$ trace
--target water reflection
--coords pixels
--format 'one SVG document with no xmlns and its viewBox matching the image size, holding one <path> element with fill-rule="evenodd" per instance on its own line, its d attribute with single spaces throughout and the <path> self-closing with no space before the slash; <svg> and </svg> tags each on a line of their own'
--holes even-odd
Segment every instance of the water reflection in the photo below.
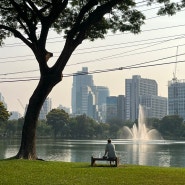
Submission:
<svg viewBox="0 0 185 185">
<path fill-rule="evenodd" d="M 114 145 L 115 144 L 118 157 L 119 157 L 122 164 L 133 164 L 155 166 L 163 166 L 167 167 L 172 166 L 181 167 L 185 167 L 185 141 L 164 141 L 158 140 L 160 141 L 138 142 L 134 142 L 131 140 L 124 140 L 118 139 L 120 140 L 113 140 Z M 48 140 L 43 140 L 39 139 L 37 142 L 37 151 L 38 157 L 46 160 L 53 161 L 78 162 L 90 162 L 90 158 L 92 155 L 97 156 L 103 156 L 106 140 Z M 18 152 L 20 141 L 16 140 L 0 140 L 0 159 L 8 158 L 14 156 Z"/>
<path fill-rule="evenodd" d="M 170 160 L 170 155 L 169 150 L 163 150 L 160 145 L 148 144 L 144 144 L 140 143 L 136 144 L 135 143 L 133 144 L 129 144 L 124 146 L 126 151 L 127 151 L 126 155 L 126 162 L 129 164 L 149 165 L 152 166 L 170 166 L 169 162 Z M 121 148 L 118 149 L 121 151 Z M 122 147 L 121 145 L 120 147 Z"/>
</svg>

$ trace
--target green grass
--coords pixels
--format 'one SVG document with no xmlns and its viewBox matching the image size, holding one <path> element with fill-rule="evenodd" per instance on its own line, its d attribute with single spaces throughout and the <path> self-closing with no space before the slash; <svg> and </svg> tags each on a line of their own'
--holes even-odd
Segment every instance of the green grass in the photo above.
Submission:
<svg viewBox="0 0 185 185">
<path fill-rule="evenodd" d="M 121 165 L 118 167 L 101 166 L 97 167 L 90 167 L 90 164 L 86 163 L 78 163 L 56 162 L 39 161 L 19 160 L 0 160 L 0 184 L 3 185 L 119 185 L 117 184 L 124 185 L 176 185 L 185 184 L 185 168 L 151 167 L 147 166 L 131 165 Z"/>
</svg>

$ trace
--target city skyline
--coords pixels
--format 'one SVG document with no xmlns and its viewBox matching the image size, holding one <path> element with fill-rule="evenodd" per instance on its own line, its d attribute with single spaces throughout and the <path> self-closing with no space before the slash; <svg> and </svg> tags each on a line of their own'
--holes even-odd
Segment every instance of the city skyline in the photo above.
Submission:
<svg viewBox="0 0 185 185">
<path fill-rule="evenodd" d="M 88 87 L 88 83 L 91 87 L 95 88 L 94 91 L 95 89 L 94 93 L 98 92 L 99 90 L 97 89 L 102 88 L 107 88 L 107 90 L 109 93 L 109 89 L 108 87 L 100 86 L 96 86 L 96 83 L 94 83 L 93 75 L 87 75 L 87 77 L 84 75 L 78 77 L 78 75 L 84 72 L 87 72 L 88 74 L 88 68 L 86 67 L 82 67 L 82 70 L 77 72 L 76 74 L 78 74 L 77 77 L 78 78 L 74 77 L 73 82 L 73 86 L 71 89 L 71 102 L 73 98 L 72 97 L 74 96 L 73 93 L 74 90 L 72 90 L 76 85 L 77 81 L 79 83 L 79 82 L 85 85 L 85 87 L 87 85 Z M 156 79 L 151 79 L 143 78 L 139 75 L 134 75 L 133 74 L 132 79 L 125 79 L 126 84 L 127 84 L 127 82 L 132 83 L 133 79 L 141 79 L 144 86 L 143 90 L 148 86 L 148 88 L 147 89 L 152 92 L 153 90 L 154 92 L 154 96 L 155 94 L 158 98 L 158 84 L 155 80 Z M 44 101 L 43 107 L 47 105 L 48 106 L 49 106 L 49 109 L 47 110 L 51 110 L 53 108 L 57 108 L 63 106 L 59 104 L 57 107 L 52 107 L 52 99 L 49 97 L 47 97 L 45 103 Z M 75 108 L 74 110 L 71 109 L 70 113 L 75 114 L 81 114 L 86 113 L 88 116 L 87 109 L 79 111 L 81 112 L 76 112 Z M 118 98 L 120 96 L 125 96 L 127 100 L 128 96 L 127 91 L 122 94 L 116 95 L 118 96 L 113 96 L 109 94 L 107 97 L 114 97 Z M 151 87 L 147 85 L 146 85 L 147 83 L 152 84 L 153 84 Z M 2 98 L 5 99 L 1 92 L 0 93 Z M 82 87 L 81 86 L 80 83 L 78 88 L 77 86 L 78 89 Z M 23 103 L 19 100 L 18 100 L 21 105 Z M 11 112 L 15 112 L 18 110 L 13 110 L 15 111 L 9 111 Z M 49 105 L 46 104 L 48 104 L 48 100 L 50 102 Z M 160 97 L 159 95 L 159 98 L 163 98 L 164 97 Z M 127 89 L 131 89 L 128 87 L 127 87 Z M 40 115 L 42 113 L 42 109 L 41 111 Z M 128 117 L 126 118 L 125 116 L 125 119 L 128 119 Z M 87 83 L 86 85 L 84 83 L 84 82 Z M 76 106 L 79 107 L 79 106 L 80 105 Z M 137 94 L 136 91 L 135 93 Z M 64 107 L 67 108 L 69 107 Z M 159 101 L 161 101 L 160 99 Z M 45 113 L 44 115 L 46 115 Z M 43 117 L 42 119 L 44 119 Z M 135 117 L 134 119 L 136 119 Z M 151 88 L 151 91 L 150 89 Z M 5 102 L 6 104 L 6 101 Z M 159 105 L 160 107 L 160 104 Z M 27 105 L 26 106 L 27 108 Z M 130 108 L 129 109 L 130 111 Z"/>
<path fill-rule="evenodd" d="M 93 42 L 85 41 L 82 44 L 74 53 L 70 59 L 68 64 L 64 70 L 62 82 L 57 85 L 52 91 L 49 96 L 52 100 L 53 108 L 57 108 L 60 104 L 66 107 L 71 107 L 71 100 L 72 74 L 80 70 L 84 66 L 88 67 L 89 72 L 95 72 L 103 70 L 109 72 L 102 72 L 93 74 L 94 83 L 98 86 L 107 86 L 110 91 L 110 96 L 116 96 L 124 94 L 125 90 L 125 79 L 130 78 L 134 75 L 140 75 L 144 78 L 153 79 L 158 83 L 158 96 L 167 97 L 168 87 L 168 81 L 172 80 L 174 73 L 178 79 L 185 79 L 184 70 L 185 66 L 184 61 L 185 40 L 184 35 L 184 20 L 185 12 L 182 11 L 173 16 L 169 16 L 155 17 L 156 9 L 150 10 L 150 7 L 144 6 L 143 10 L 149 9 L 146 11 L 147 17 L 146 24 L 141 28 L 142 32 L 140 34 L 134 35 L 130 33 L 118 33 L 114 34 L 110 33 L 106 36 L 104 40 L 99 39 Z M 19 99 L 25 108 L 28 103 L 30 97 L 37 86 L 38 80 L 32 80 L 39 77 L 38 66 L 31 51 L 23 45 L 20 41 L 13 37 L 6 40 L 4 46 L 0 50 L 1 55 L 0 62 L 0 91 L 3 95 L 7 104 L 9 111 L 17 111 L 23 114 L 23 109 L 18 100 Z M 54 32 L 50 32 L 47 48 L 54 53 L 54 57 L 47 63 L 51 66 L 55 61 L 64 43 L 62 36 L 58 36 Z M 118 69 L 112 72 L 111 69 Z"/>
</svg>

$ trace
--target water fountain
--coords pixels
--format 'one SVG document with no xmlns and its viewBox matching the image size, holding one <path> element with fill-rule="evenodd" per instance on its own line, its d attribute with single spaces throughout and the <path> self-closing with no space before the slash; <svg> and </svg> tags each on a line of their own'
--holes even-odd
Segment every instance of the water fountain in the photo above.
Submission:
<svg viewBox="0 0 185 185">
<path fill-rule="evenodd" d="M 127 139 L 132 139 L 137 141 L 148 140 L 159 140 L 163 139 L 160 133 L 155 129 L 151 129 L 147 128 L 146 124 L 145 123 L 145 115 L 143 107 L 140 104 L 139 106 L 139 110 L 138 123 L 138 127 L 135 123 L 132 128 L 130 128 L 126 126 L 123 127 L 122 134 L 122 138 Z"/>
</svg>

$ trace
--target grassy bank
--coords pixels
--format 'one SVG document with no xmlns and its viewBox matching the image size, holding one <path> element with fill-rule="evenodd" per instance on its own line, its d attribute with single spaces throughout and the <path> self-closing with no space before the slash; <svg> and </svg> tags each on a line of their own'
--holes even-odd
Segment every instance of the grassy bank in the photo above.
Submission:
<svg viewBox="0 0 185 185">
<path fill-rule="evenodd" d="M 176 185 L 185 184 L 185 168 L 150 167 L 146 166 L 130 165 L 122 165 L 118 167 L 90 167 L 90 164 L 86 163 L 77 163 L 55 162 L 38 161 L 16 160 L 0 160 L 0 184 L 3 185 L 53 185 L 119 185 L 117 184 L 124 185 Z"/>
</svg>

